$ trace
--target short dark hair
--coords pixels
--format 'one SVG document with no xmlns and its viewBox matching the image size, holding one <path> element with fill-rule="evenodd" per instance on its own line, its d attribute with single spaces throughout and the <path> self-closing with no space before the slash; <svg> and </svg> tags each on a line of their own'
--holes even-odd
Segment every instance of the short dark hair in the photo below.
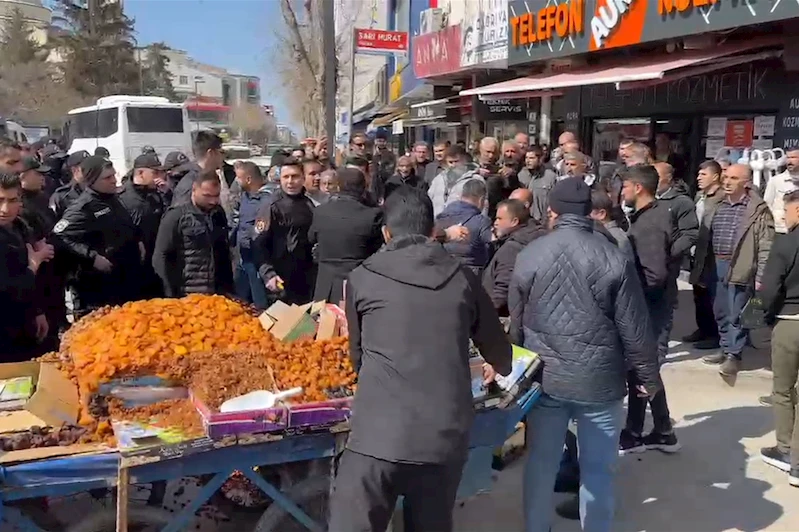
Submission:
<svg viewBox="0 0 799 532">
<path fill-rule="evenodd" d="M 0 154 L 4 154 L 10 150 L 21 150 L 21 146 L 14 140 L 7 137 L 0 137 Z"/>
<path fill-rule="evenodd" d="M 530 145 L 527 150 L 526 153 L 532 153 L 536 154 L 536 156 L 540 158 L 543 157 L 543 149 L 538 145 Z"/>
<path fill-rule="evenodd" d="M 252 178 L 263 180 L 264 177 L 260 169 L 254 162 L 250 161 L 243 161 L 239 163 L 239 168 L 248 176 Z"/>
<path fill-rule="evenodd" d="M 222 147 L 222 138 L 214 132 L 209 130 L 203 130 L 196 133 L 193 144 L 193 152 L 196 158 L 203 157 L 210 150 L 220 150 Z"/>
<path fill-rule="evenodd" d="M 204 170 L 200 172 L 194 177 L 193 181 L 193 185 L 199 186 L 203 183 L 208 182 L 215 182 L 221 186 L 221 183 L 217 174 L 215 170 L 209 170 Z"/>
<path fill-rule="evenodd" d="M 363 173 L 358 168 L 343 168 L 336 171 L 338 180 L 340 192 L 348 193 L 356 196 L 360 196 L 366 191 L 366 179 Z"/>
<path fill-rule="evenodd" d="M 622 181 L 631 181 L 639 184 L 648 192 L 654 196 L 656 193 L 659 181 L 659 176 L 654 166 L 645 164 L 638 164 L 625 168 L 621 173 Z"/>
<path fill-rule="evenodd" d="M 784 194 L 783 199 L 784 204 L 794 203 L 799 202 L 799 190 L 795 190 Z"/>
<path fill-rule="evenodd" d="M 613 208 L 613 204 L 608 193 L 604 190 L 593 190 L 591 196 L 592 210 L 605 210 L 609 217 L 611 215 L 611 211 Z"/>
<path fill-rule="evenodd" d="M 369 167 L 369 161 L 364 157 L 356 155 L 348 156 L 345 160 L 345 166 L 365 167 Z"/>
<path fill-rule="evenodd" d="M 0 189 L 5 190 L 9 190 L 16 189 L 20 190 L 22 186 L 20 177 L 16 174 L 0 173 Z"/>
<path fill-rule="evenodd" d="M 270 166 L 282 166 L 288 155 L 282 152 L 276 152 L 272 157 L 270 162 Z"/>
<path fill-rule="evenodd" d="M 281 167 L 296 167 L 300 172 L 304 174 L 304 170 L 303 163 L 297 158 L 291 156 L 287 156 L 282 162 Z"/>
<path fill-rule="evenodd" d="M 440 140 L 434 143 L 434 147 L 438 146 L 439 147 L 443 147 L 448 148 L 451 144 L 449 140 Z"/>
<path fill-rule="evenodd" d="M 410 187 L 398 187 L 385 201 L 384 209 L 385 217 L 385 225 L 393 238 L 411 235 L 420 235 L 428 237 L 432 234 L 434 223 L 434 211 L 432 202 L 426 193 L 416 188 Z"/>
<path fill-rule="evenodd" d="M 520 223 L 524 223 L 528 221 L 530 217 L 530 211 L 521 201 L 514 199 L 507 199 L 498 203 L 497 208 L 504 207 L 508 212 L 512 216 L 518 219 Z"/>
<path fill-rule="evenodd" d="M 699 165 L 699 170 L 710 170 L 713 174 L 721 175 L 722 171 L 721 166 L 718 161 L 714 160 L 709 160 L 704 162 Z"/>
<path fill-rule="evenodd" d="M 463 186 L 461 196 L 466 198 L 479 199 L 486 197 L 487 189 L 484 180 L 474 178 L 466 181 Z"/>
<path fill-rule="evenodd" d="M 291 152 L 298 151 L 302 151 L 304 154 L 305 152 L 305 147 L 302 145 L 298 145 L 291 148 Z"/>
<path fill-rule="evenodd" d="M 306 157 L 301 160 L 303 166 L 311 164 L 316 164 L 320 166 L 320 167 L 323 166 L 321 162 L 317 158 L 313 157 Z"/>
<path fill-rule="evenodd" d="M 367 138 L 365 134 L 363 133 L 354 133 L 350 139 L 350 144 L 354 144 L 354 140 L 357 138 L 362 138 L 366 143 Z"/>
<path fill-rule="evenodd" d="M 445 157 L 456 157 L 462 159 L 466 157 L 466 152 L 463 147 L 456 144 L 457 145 L 452 145 L 448 147 L 445 153 Z"/>
</svg>

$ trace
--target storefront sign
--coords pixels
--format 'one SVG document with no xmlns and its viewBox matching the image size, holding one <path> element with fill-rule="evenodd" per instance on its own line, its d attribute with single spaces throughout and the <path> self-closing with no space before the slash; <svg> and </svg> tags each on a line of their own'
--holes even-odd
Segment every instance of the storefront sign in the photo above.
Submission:
<svg viewBox="0 0 799 532">
<path fill-rule="evenodd" d="M 450 26 L 440 31 L 413 37 L 413 68 L 416 78 L 427 78 L 456 72 L 460 70 L 461 52 L 461 25 Z"/>
<path fill-rule="evenodd" d="M 395 73 L 391 78 L 389 82 L 389 103 L 393 102 L 397 100 L 401 97 L 402 93 L 402 82 L 401 71 Z"/>
<path fill-rule="evenodd" d="M 787 75 L 783 75 L 780 81 L 783 85 L 785 91 L 779 102 L 780 109 L 776 121 L 774 132 L 774 147 L 779 147 L 785 150 L 794 149 L 799 149 L 799 73 L 794 72 Z"/>
<path fill-rule="evenodd" d="M 419 107 L 412 107 L 410 110 L 410 118 L 419 120 L 428 119 L 443 119 L 446 115 L 446 107 L 444 103 L 438 103 L 431 105 L 427 105 Z"/>
<path fill-rule="evenodd" d="M 466 10 L 462 32 L 462 48 L 461 67 L 466 67 L 491 64 L 496 67 L 506 66 L 508 37 L 508 21 L 507 0 L 471 0 L 465 4 Z"/>
<path fill-rule="evenodd" d="M 540 3 L 524 0 L 509 0 L 509 29 L 508 66 L 586 53 L 594 50 L 624 47 L 642 43 L 730 29 L 738 27 L 799 17 L 799 2 L 782 0 L 565 0 L 549 2 L 542 8 Z"/>
<path fill-rule="evenodd" d="M 752 146 L 754 125 L 752 120 L 728 120 L 726 125 L 725 146 L 737 148 L 746 148 Z"/>
<path fill-rule="evenodd" d="M 356 53 L 386 54 L 403 54 L 407 53 L 408 47 L 408 36 L 407 32 L 403 32 L 371 29 L 356 29 Z"/>
<path fill-rule="evenodd" d="M 476 105 L 476 116 L 478 121 L 493 121 L 497 120 L 514 121 L 526 121 L 528 118 L 528 109 L 527 100 L 523 99 L 505 100 L 501 99 L 483 100 L 478 99 Z"/>
</svg>

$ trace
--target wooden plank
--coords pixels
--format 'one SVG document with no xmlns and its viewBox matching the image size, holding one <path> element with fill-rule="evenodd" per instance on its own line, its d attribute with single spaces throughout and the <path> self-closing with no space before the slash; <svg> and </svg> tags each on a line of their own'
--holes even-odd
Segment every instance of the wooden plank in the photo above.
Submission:
<svg viewBox="0 0 799 532">
<path fill-rule="evenodd" d="M 128 502 L 129 492 L 130 470 L 124 466 L 120 466 L 118 470 L 117 500 L 116 515 L 116 532 L 128 532 Z"/>
</svg>

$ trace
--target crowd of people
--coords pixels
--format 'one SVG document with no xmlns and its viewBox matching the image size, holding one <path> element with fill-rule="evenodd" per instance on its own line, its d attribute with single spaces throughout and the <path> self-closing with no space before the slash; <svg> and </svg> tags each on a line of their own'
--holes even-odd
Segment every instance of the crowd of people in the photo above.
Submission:
<svg viewBox="0 0 799 532">
<path fill-rule="evenodd" d="M 209 130 L 195 134 L 192 154 L 172 152 L 162 161 L 146 147 L 121 181 L 103 150 L 66 154 L 55 144 L 24 146 L 0 139 L 0 238 L 6 266 L 0 290 L 6 313 L 0 331 L 4 361 L 25 360 L 58 347 L 59 336 L 74 320 L 100 307 L 153 297 L 180 297 L 191 293 L 226 294 L 265 310 L 276 299 L 295 304 L 322 299 L 345 307 L 350 333 L 350 354 L 359 376 L 350 439 L 340 464 L 331 506 L 331 530 L 385 530 L 399 494 L 405 497 L 406 517 L 417 530 L 452 530 L 451 512 L 466 453 L 472 410 L 469 358 L 470 338 L 483 355 L 486 382 L 510 370 L 511 342 L 537 352 L 543 361 L 543 396 L 528 418 L 524 499 L 527 531 L 549 531 L 553 487 L 580 492 L 561 512 L 580 516 L 585 530 L 612 530 L 614 465 L 619 456 L 655 449 L 672 454 L 680 449 L 659 370 L 668 352 L 680 270 L 690 271 L 698 329 L 684 340 L 714 350 L 703 359 L 727 378 L 737 375 L 749 335 L 743 309 L 760 300 L 766 321 L 773 325 L 774 394 L 762 400 L 774 404 L 778 445 L 763 450 L 764 460 L 789 472 L 791 484 L 799 484 L 799 436 L 795 389 L 799 367 L 799 275 L 794 268 L 799 247 L 799 151 L 788 152 L 787 170 L 769 181 L 761 197 L 747 165 L 711 160 L 699 165 L 694 198 L 684 170 L 666 151 L 626 139 L 619 145 L 617 165 L 598 165 L 583 151 L 575 133 L 562 133 L 553 151 L 532 144 L 523 132 L 510 139 L 482 138 L 471 151 L 457 143 L 414 144 L 407 154 L 396 156 L 384 135 L 353 134 L 346 153 L 334 161 L 325 140 L 275 155 L 266 175 L 253 162 L 226 163 L 220 138 Z M 655 428 L 644 434 L 646 406 L 651 409 Z"/>
</svg>

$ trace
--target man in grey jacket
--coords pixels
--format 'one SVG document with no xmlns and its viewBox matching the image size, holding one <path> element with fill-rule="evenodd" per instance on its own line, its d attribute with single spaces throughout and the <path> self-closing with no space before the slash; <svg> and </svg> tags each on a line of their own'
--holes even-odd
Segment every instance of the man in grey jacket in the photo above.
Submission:
<svg viewBox="0 0 799 532">
<path fill-rule="evenodd" d="M 477 167 L 473 164 L 467 162 L 465 151 L 459 146 L 455 145 L 447 149 L 445 160 L 447 168 L 438 174 L 429 187 L 428 194 L 433 204 L 435 217 L 441 214 L 448 205 L 461 200 L 464 184 L 472 178 L 486 181 L 477 171 Z"/>
<path fill-rule="evenodd" d="M 615 464 L 618 459 L 618 442 L 624 418 L 623 400 L 627 393 L 626 376 L 629 367 L 640 379 L 639 392 L 643 395 L 654 393 L 659 383 L 657 358 L 642 289 L 632 261 L 604 237 L 594 233 L 593 222 L 588 216 L 591 210 L 591 190 L 581 179 L 567 178 L 557 183 L 550 194 L 549 220 L 552 232 L 532 241 L 518 256 L 508 296 L 511 320 L 511 341 L 538 353 L 544 363 L 542 382 L 544 394 L 529 415 L 527 440 L 529 451 L 526 467 L 524 491 L 526 532 L 546 532 L 550 527 L 553 492 L 565 436 L 570 420 L 577 420 L 580 469 L 582 484 L 580 491 L 581 519 L 585 530 L 607 532 L 611 531 L 614 506 L 613 487 Z"/>
<path fill-rule="evenodd" d="M 557 173 L 551 169 L 547 168 L 543 161 L 543 152 L 539 146 L 533 146 L 528 149 L 524 159 L 524 168 L 519 172 L 518 177 L 521 184 L 529 189 L 533 194 L 533 199 L 531 211 L 531 215 L 533 219 L 542 224 L 546 222 L 546 215 L 548 204 L 548 197 L 552 188 L 557 181 Z"/>
</svg>

